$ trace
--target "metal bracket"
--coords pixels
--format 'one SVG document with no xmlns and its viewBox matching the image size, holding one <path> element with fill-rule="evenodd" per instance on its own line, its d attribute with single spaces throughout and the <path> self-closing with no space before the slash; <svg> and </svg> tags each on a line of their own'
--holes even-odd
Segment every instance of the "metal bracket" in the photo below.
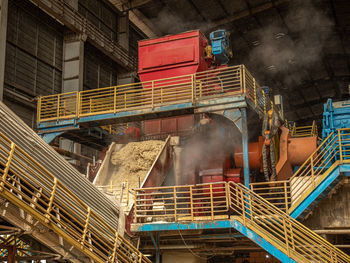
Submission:
<svg viewBox="0 0 350 263">
<path fill-rule="evenodd" d="M 63 134 L 63 132 L 55 132 L 51 133 L 48 133 L 40 134 L 41 138 L 47 143 L 49 144 L 50 143 L 58 136 L 61 136 L 59 135 Z"/>
<path fill-rule="evenodd" d="M 223 115 L 224 116 L 235 124 L 235 125 L 239 130 L 242 134 L 242 119 L 241 112 L 239 108 L 235 109 L 232 109 L 220 111 L 214 112 L 217 114 Z"/>
</svg>

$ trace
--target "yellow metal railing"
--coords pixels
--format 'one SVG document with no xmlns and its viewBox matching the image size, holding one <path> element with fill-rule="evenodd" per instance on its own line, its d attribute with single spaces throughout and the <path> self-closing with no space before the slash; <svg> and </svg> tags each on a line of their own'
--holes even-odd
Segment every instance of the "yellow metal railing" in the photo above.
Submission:
<svg viewBox="0 0 350 263">
<path fill-rule="evenodd" d="M 159 221 L 174 222 L 184 220 L 188 221 L 209 220 L 224 218 L 230 218 L 239 222 L 256 233 L 291 258 L 298 262 L 350 262 L 350 257 L 325 240 L 255 193 L 240 184 L 236 184 L 232 182 L 226 183 L 221 183 L 166 187 L 135 189 L 135 223 L 142 224 L 146 222 L 155 222 Z"/>
<path fill-rule="evenodd" d="M 118 234 L 117 230 L 111 227 L 54 176 L 28 154 L 21 149 L 0 132 L 0 195 L 25 211 L 63 238 L 96 262 L 149 262 L 151 261 L 141 254 L 133 245 L 120 235 Z"/>
<path fill-rule="evenodd" d="M 137 222 L 144 222 L 147 218 L 151 217 L 154 219 L 165 219 L 173 221 L 184 220 L 197 220 L 208 219 L 213 220 L 219 218 L 228 218 L 229 204 L 226 193 L 226 186 L 222 183 L 216 184 L 208 184 L 184 186 L 163 187 L 140 189 L 136 189 L 135 202 L 135 217 Z"/>
<path fill-rule="evenodd" d="M 350 129 L 340 129 L 335 133 L 331 133 L 319 146 L 316 150 L 304 163 L 290 179 L 286 181 L 255 183 L 250 184 L 252 190 L 268 200 L 278 207 L 288 212 L 289 213 L 293 211 L 298 204 L 303 200 L 321 183 L 325 180 L 331 171 L 338 165 L 344 163 L 350 163 Z"/>
<path fill-rule="evenodd" d="M 303 137 L 318 136 L 318 132 L 316 123 L 314 120 L 311 126 L 303 126 L 297 127 L 295 123 L 293 125 L 290 129 L 292 138 L 293 137 Z"/>
<path fill-rule="evenodd" d="M 266 113 L 273 105 L 272 101 L 269 99 L 256 81 L 243 65 L 239 66 L 234 66 L 201 72 L 193 74 L 151 81 L 84 91 L 59 94 L 40 97 L 38 101 L 38 105 L 37 118 L 38 122 L 76 118 L 93 115 L 114 113 L 132 110 L 148 109 L 160 106 L 189 102 L 195 103 L 206 98 L 229 97 L 229 96 L 246 94 L 247 98 L 257 107 L 259 111 Z"/>
</svg>

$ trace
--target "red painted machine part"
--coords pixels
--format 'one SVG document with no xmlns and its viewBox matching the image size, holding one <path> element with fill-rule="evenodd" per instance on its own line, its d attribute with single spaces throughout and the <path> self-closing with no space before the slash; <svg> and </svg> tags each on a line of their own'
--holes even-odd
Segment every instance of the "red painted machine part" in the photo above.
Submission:
<svg viewBox="0 0 350 263">
<path fill-rule="evenodd" d="M 204 71 L 208 69 L 208 63 L 205 59 L 205 55 L 204 48 L 208 45 L 208 41 L 204 35 L 198 30 L 162 37 L 155 39 L 145 40 L 138 42 L 139 65 L 139 69 L 138 73 L 142 82 L 191 74 L 198 72 Z"/>
<path fill-rule="evenodd" d="M 132 126 L 128 128 L 125 130 L 125 134 L 129 137 L 127 138 L 138 140 L 140 138 L 141 134 L 141 132 L 139 128 Z"/>
<path fill-rule="evenodd" d="M 277 176 L 277 180 L 284 180 L 288 179 L 292 176 L 293 172 L 293 166 L 297 166 L 303 164 L 316 149 L 317 147 L 317 136 L 311 137 L 295 138 L 291 138 L 289 129 L 284 127 L 280 127 L 282 132 L 280 138 L 280 157 L 278 162 L 276 166 Z"/>
<path fill-rule="evenodd" d="M 313 137 L 291 138 L 289 139 L 288 144 L 288 158 L 292 165 L 294 166 L 298 166 L 303 164 L 311 155 L 316 149 L 317 147 L 317 137 L 315 136 Z"/>
<path fill-rule="evenodd" d="M 150 136 L 166 134 L 177 135 L 181 135 L 185 133 L 190 132 L 194 126 L 194 115 L 186 115 L 184 116 L 174 117 L 159 119 L 144 121 L 143 126 L 143 132 L 145 136 Z"/>
<path fill-rule="evenodd" d="M 226 182 L 230 182 L 241 183 L 243 178 L 243 170 L 241 168 L 237 168 L 235 169 L 231 169 L 226 172 L 225 176 L 225 180 Z"/>
<path fill-rule="evenodd" d="M 259 135 L 259 140 L 260 141 L 256 142 L 249 143 L 248 147 L 249 157 L 249 167 L 252 169 L 261 169 L 262 167 L 262 148 L 264 141 L 263 137 Z M 235 149 L 234 156 L 235 166 L 241 168 L 243 168 L 243 153 L 242 146 L 240 146 Z"/>
</svg>

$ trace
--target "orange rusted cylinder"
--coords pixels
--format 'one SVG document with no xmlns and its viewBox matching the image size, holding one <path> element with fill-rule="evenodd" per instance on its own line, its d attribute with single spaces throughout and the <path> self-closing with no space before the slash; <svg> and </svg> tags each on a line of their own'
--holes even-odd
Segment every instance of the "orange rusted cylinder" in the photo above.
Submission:
<svg viewBox="0 0 350 263">
<path fill-rule="evenodd" d="M 304 137 L 300 138 L 289 138 L 288 141 L 288 160 L 291 164 L 293 166 L 298 166 L 303 164 L 317 148 L 317 137 Z"/>
<path fill-rule="evenodd" d="M 249 167 L 252 169 L 261 169 L 262 167 L 262 155 L 263 137 L 259 137 L 259 142 L 255 142 L 249 143 L 248 147 L 249 159 Z M 243 155 L 242 146 L 240 146 L 235 149 L 234 156 L 235 166 L 241 168 L 243 168 Z"/>
</svg>

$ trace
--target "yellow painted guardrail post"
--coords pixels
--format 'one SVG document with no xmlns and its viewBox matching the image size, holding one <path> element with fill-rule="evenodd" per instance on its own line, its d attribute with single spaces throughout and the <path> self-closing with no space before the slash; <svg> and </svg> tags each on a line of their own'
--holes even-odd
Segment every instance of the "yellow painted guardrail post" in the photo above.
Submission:
<svg viewBox="0 0 350 263">
<path fill-rule="evenodd" d="M 210 197 L 211 211 L 211 220 L 214 220 L 214 212 L 213 208 L 214 210 L 213 205 L 214 207 L 213 200 L 213 193 L 212 184 L 210 184 Z"/>
<path fill-rule="evenodd" d="M 61 97 L 60 93 L 58 96 L 57 94 L 57 118 L 61 117 L 60 116 L 60 95 Z"/>
<path fill-rule="evenodd" d="M 114 115 L 116 113 L 117 109 L 117 88 L 115 85 L 113 92 L 114 90 L 114 95 L 113 99 L 114 99 L 113 105 L 113 109 Z"/>
<path fill-rule="evenodd" d="M 136 203 L 137 199 L 137 190 L 134 190 L 134 212 L 133 210 L 134 214 L 134 223 L 137 223 L 137 201 Z"/>
<path fill-rule="evenodd" d="M 192 222 L 194 219 L 193 202 L 193 188 L 191 184 L 190 189 L 190 201 L 191 217 Z"/>
<path fill-rule="evenodd" d="M 89 222 L 91 214 L 91 209 L 89 206 L 87 209 L 87 214 L 85 223 L 81 242 L 81 246 L 83 249 L 84 245 L 86 236 L 88 230 Z"/>
<path fill-rule="evenodd" d="M 343 154 L 342 149 L 341 134 L 340 129 L 338 129 L 338 133 L 339 147 L 340 161 L 342 164 L 343 162 Z"/>
<path fill-rule="evenodd" d="M 127 107 L 127 99 L 126 90 L 124 93 L 124 109 L 128 108 Z"/>
<path fill-rule="evenodd" d="M 176 189 L 175 186 L 173 191 L 174 203 L 174 216 L 176 222 L 177 220 L 177 210 L 176 212 L 177 207 L 176 194 Z"/>
<path fill-rule="evenodd" d="M 37 121 L 40 122 L 41 118 L 41 105 L 42 97 L 39 97 L 37 107 Z"/>
<path fill-rule="evenodd" d="M 284 181 L 284 188 L 285 204 L 285 212 L 288 213 L 288 194 L 287 185 L 287 181 Z"/>
<path fill-rule="evenodd" d="M 246 80 L 245 71 L 245 67 L 243 64 L 242 69 L 242 75 L 243 79 L 242 80 L 244 93 L 246 94 Z"/>
<path fill-rule="evenodd" d="M 242 73 L 242 65 L 240 65 L 239 70 L 240 84 L 240 92 L 243 93 L 244 92 L 243 88 Z"/>
<path fill-rule="evenodd" d="M 48 223 L 49 223 L 50 215 L 52 209 L 53 203 L 54 200 L 57 187 L 58 181 L 56 177 L 54 177 L 54 182 L 50 198 L 47 210 L 46 209 L 46 213 L 45 218 L 46 216 L 45 222 Z"/>
<path fill-rule="evenodd" d="M 193 104 L 194 102 L 194 74 L 191 74 L 191 100 Z"/>
<path fill-rule="evenodd" d="M 80 93 L 78 90 L 76 93 L 76 117 L 79 118 L 80 104 Z"/>
<path fill-rule="evenodd" d="M 196 85 L 197 85 L 196 81 L 197 83 L 196 78 L 196 74 L 193 74 L 193 82 L 192 86 L 193 85 L 192 89 L 193 103 L 195 103 L 196 97 Z"/>
<path fill-rule="evenodd" d="M 1 183 L 0 184 L 0 191 L 3 191 L 4 189 L 4 187 L 7 177 L 10 167 L 15 150 L 16 146 L 12 141 L 11 144 L 11 148 L 9 152 L 9 153 L 5 167 L 3 174 Z"/>
<path fill-rule="evenodd" d="M 228 183 L 225 183 L 225 190 L 224 188 L 225 192 L 226 200 L 226 205 L 227 211 L 229 211 L 230 205 L 230 201 L 229 192 Z"/>
</svg>

